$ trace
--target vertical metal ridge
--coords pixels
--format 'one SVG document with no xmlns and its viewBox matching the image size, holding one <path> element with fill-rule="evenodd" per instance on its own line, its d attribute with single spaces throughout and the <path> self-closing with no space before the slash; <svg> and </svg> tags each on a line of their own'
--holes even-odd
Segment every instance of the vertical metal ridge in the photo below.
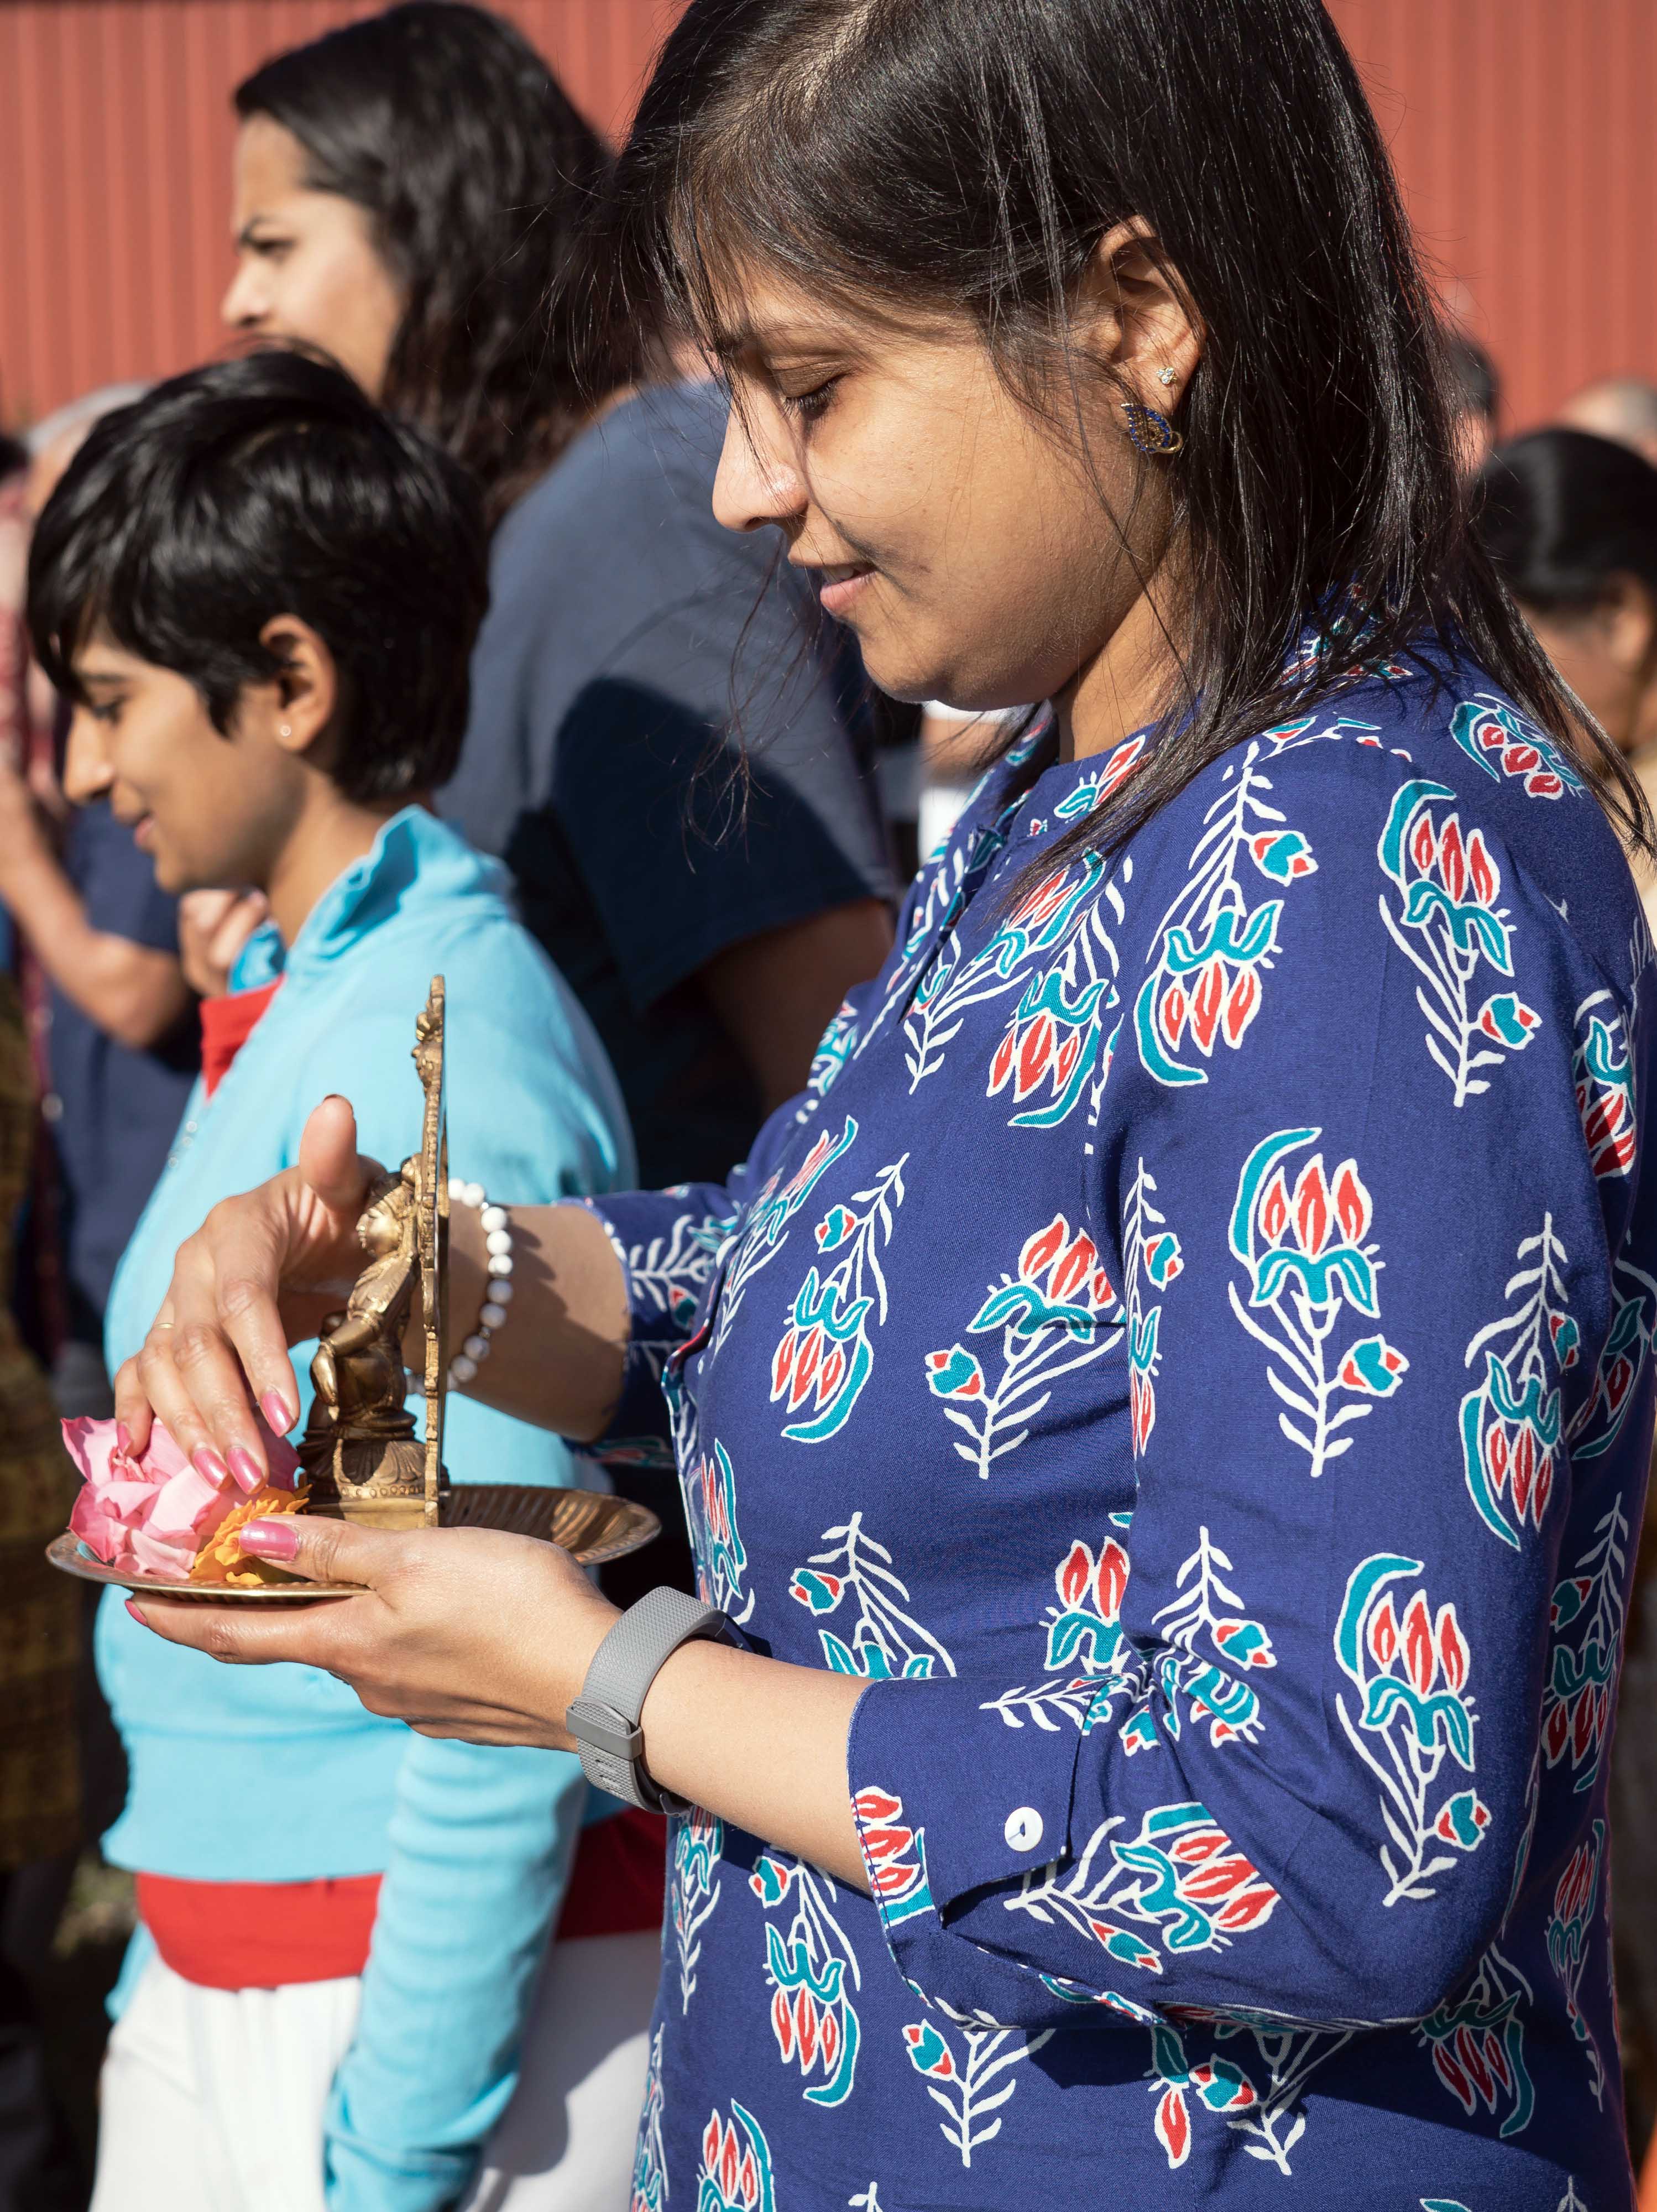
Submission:
<svg viewBox="0 0 1657 2212">
<path fill-rule="evenodd" d="M 1657 158 L 1645 110 L 1657 64 L 1657 9 L 1643 0 L 1329 0 L 1332 14 L 1369 84 L 1424 248 L 1502 372 L 1511 428 L 1538 421 L 1588 376 L 1624 371 L 1657 374 L 1657 289 L 1648 236 Z M 271 53 L 372 9 L 374 0 L 0 0 L 0 79 L 9 95 L 0 168 L 0 405 L 12 420 L 33 419 L 98 382 L 172 372 L 222 348 L 218 305 L 229 278 L 228 188 L 234 83 Z M 678 11 L 678 0 L 507 0 L 503 9 L 545 52 L 580 106 L 612 137 L 623 131 L 652 56 Z"/>
</svg>

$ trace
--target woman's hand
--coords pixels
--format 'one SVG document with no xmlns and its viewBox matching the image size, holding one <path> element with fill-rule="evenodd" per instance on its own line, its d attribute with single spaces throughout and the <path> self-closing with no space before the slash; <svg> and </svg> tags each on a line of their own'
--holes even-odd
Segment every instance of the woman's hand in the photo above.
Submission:
<svg viewBox="0 0 1657 2212">
<path fill-rule="evenodd" d="M 370 1712 L 405 1721 L 421 1734 L 491 1744 L 574 1748 L 562 1722 L 598 1644 L 618 1616 L 565 1550 L 532 1539 L 476 1528 L 380 1534 L 328 1519 L 296 1516 L 244 1529 L 243 1544 L 311 1580 L 363 1584 L 363 1595 L 279 1609 L 144 1598 L 129 1601 L 133 1615 L 163 1637 L 234 1664 L 295 1661 L 319 1667 L 346 1681 Z"/>
<path fill-rule="evenodd" d="M 573 1749 L 564 1721 L 600 1643 L 620 1616 L 566 1551 L 533 1539 L 470 1528 L 384 1534 L 301 1515 L 245 1527 L 243 1546 L 310 1579 L 362 1584 L 361 1595 L 280 1608 L 143 1597 L 128 1601 L 133 1617 L 163 1637 L 233 1664 L 301 1662 L 346 1681 L 372 1713 L 405 1721 L 420 1734 L 482 1743 Z M 656 1674 L 640 1715 L 647 1771 L 660 1786 L 866 1890 L 868 1887 L 847 1780 L 847 1732 L 865 1680 L 778 1662 L 726 1645 L 701 1640 L 680 1646 Z"/>
<path fill-rule="evenodd" d="M 300 1399 L 288 1346 L 316 1334 L 324 1315 L 342 1304 L 363 1262 L 354 1230 L 369 1185 L 381 1168 L 357 1153 L 355 1115 L 347 1100 L 328 1097 L 310 1115 L 296 1166 L 246 1194 L 221 1202 L 179 1251 L 167 1297 L 140 1352 L 122 1365 L 115 1380 L 116 1412 L 137 1452 L 145 1449 L 153 1418 L 160 1417 L 187 1456 L 205 1447 L 237 1466 L 234 1452 L 246 1453 L 262 1472 L 268 1465 L 252 1408 L 256 1401 L 274 1432 L 285 1435 L 297 1421 Z"/>
</svg>

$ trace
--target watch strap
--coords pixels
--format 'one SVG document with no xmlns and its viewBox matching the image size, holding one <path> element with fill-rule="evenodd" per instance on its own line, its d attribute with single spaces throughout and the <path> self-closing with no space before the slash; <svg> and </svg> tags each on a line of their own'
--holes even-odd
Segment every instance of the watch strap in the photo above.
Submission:
<svg viewBox="0 0 1657 2212">
<path fill-rule="evenodd" d="M 652 1589 L 621 1615 L 593 1655 L 580 1694 L 568 1707 L 565 1725 L 575 1740 L 585 1773 L 594 1785 L 643 1809 L 678 1814 L 689 1809 L 686 1802 L 659 1789 L 645 1772 L 640 1716 L 650 1686 L 667 1659 L 687 1641 L 722 1636 L 730 1626 L 725 1613 L 670 1586 Z"/>
</svg>

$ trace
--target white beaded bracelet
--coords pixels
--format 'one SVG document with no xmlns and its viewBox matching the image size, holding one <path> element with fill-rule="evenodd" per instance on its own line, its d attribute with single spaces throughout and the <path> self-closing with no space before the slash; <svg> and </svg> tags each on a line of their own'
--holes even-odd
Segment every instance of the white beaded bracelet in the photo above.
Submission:
<svg viewBox="0 0 1657 2212">
<path fill-rule="evenodd" d="M 507 1210 L 489 1202 L 482 1184 L 451 1178 L 450 1199 L 478 1211 L 485 1238 L 489 1280 L 476 1331 L 465 1339 L 462 1350 L 451 1359 L 447 1376 L 452 1386 L 465 1385 L 476 1378 L 479 1364 L 489 1356 L 492 1336 L 506 1323 L 513 1292 L 513 1242 Z"/>
</svg>

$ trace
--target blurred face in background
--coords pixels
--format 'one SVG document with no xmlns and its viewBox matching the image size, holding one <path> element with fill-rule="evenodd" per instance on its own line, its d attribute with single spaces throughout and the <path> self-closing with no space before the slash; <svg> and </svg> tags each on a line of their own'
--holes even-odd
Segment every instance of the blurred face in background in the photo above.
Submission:
<svg viewBox="0 0 1657 2212">
<path fill-rule="evenodd" d="M 350 199 L 307 186 L 306 151 L 294 134 L 268 117 L 255 114 L 240 127 L 234 154 L 233 227 L 239 269 L 222 304 L 222 318 L 240 332 L 275 342 L 300 340 L 331 354 L 373 398 L 380 397 L 391 347 L 404 309 L 401 289 L 375 246 L 370 216 Z"/>
<path fill-rule="evenodd" d="M 1523 613 L 1558 672 L 1624 753 L 1635 753 L 1657 740 L 1657 602 L 1642 581 L 1629 574 L 1609 576 L 1605 596 L 1591 608 L 1545 610 L 1521 605 Z"/>
</svg>

